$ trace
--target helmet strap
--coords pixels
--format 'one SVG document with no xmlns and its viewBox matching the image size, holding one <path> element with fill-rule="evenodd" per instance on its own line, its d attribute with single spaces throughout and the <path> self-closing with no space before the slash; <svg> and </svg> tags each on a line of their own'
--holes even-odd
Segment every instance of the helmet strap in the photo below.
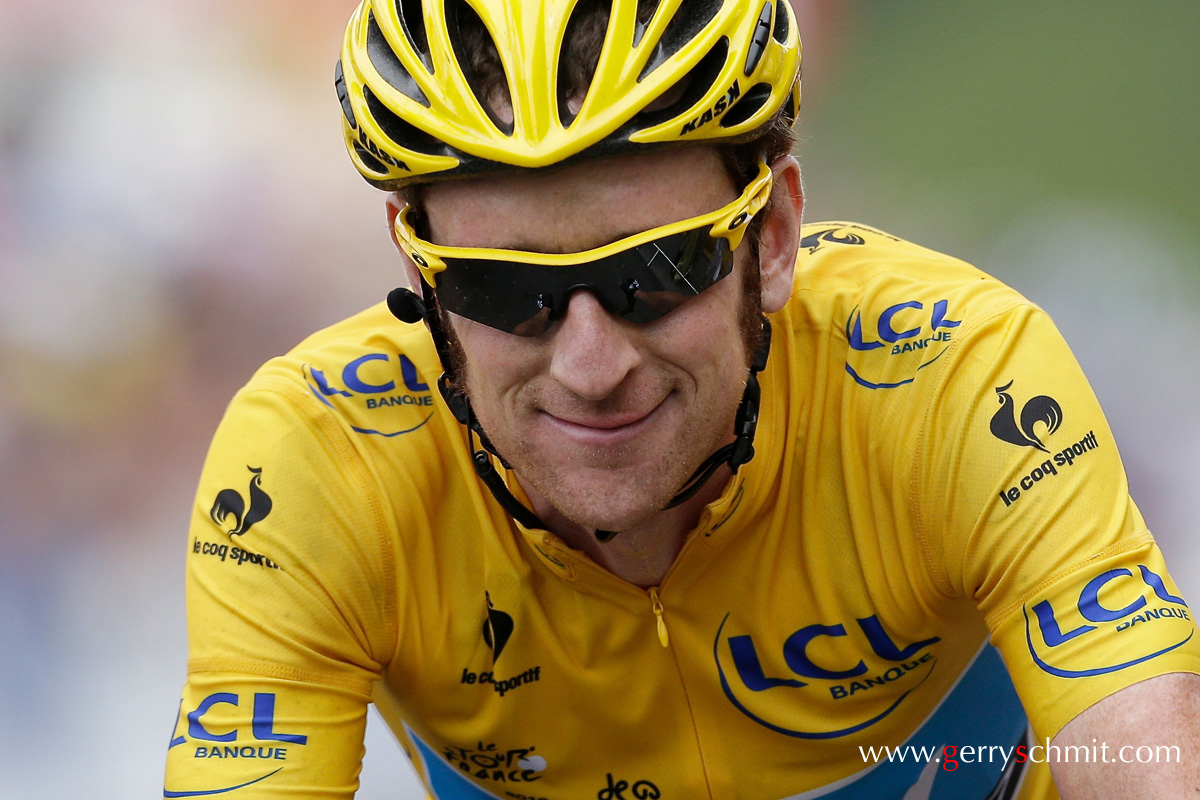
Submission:
<svg viewBox="0 0 1200 800">
<path fill-rule="evenodd" d="M 513 495 L 492 463 L 489 454 L 496 456 L 505 469 L 510 469 L 508 462 L 495 450 L 474 413 L 468 398 L 459 386 L 451 368 L 453 363 L 448 337 L 437 312 L 436 299 L 430 286 L 422 281 L 423 298 L 406 288 L 398 288 L 389 293 L 386 303 L 392 314 L 402 321 L 413 323 L 423 320 L 431 334 L 443 371 L 436 382 L 439 392 L 455 419 L 467 429 L 469 448 L 472 454 L 472 464 L 477 475 L 506 512 L 528 529 L 546 529 L 545 524 Z M 481 447 L 475 445 L 476 436 Z"/>
</svg>

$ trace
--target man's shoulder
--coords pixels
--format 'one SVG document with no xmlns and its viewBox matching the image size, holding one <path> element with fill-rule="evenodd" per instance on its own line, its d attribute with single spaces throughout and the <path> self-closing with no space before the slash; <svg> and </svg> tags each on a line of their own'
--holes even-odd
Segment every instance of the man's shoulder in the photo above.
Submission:
<svg viewBox="0 0 1200 800">
<path fill-rule="evenodd" d="M 896 289 L 965 285 L 982 291 L 1002 289 L 1012 293 L 1001 281 L 963 260 L 859 223 L 834 221 L 807 223 L 801 229 L 795 281 L 798 295 L 817 293 L 854 296 Z"/>
<path fill-rule="evenodd" d="M 834 326 L 845 329 L 851 349 L 874 349 L 919 338 L 949 326 L 954 313 L 986 314 L 990 309 L 1029 303 L 1023 296 L 997 278 L 956 257 L 921 246 L 869 226 L 851 222 L 819 222 L 802 226 L 792 306 L 817 327 Z"/>
<path fill-rule="evenodd" d="M 844 366 L 845 376 L 864 389 L 893 389 L 911 385 L 921 376 L 938 372 L 925 369 L 941 361 L 952 343 L 988 319 L 1031 304 L 1003 282 L 961 259 L 921 246 L 868 226 L 850 222 L 809 223 L 802 227 L 791 311 L 794 327 L 832 345 L 821 350 Z"/>
<path fill-rule="evenodd" d="M 405 324 L 395 319 L 382 302 L 310 335 L 286 353 L 270 360 L 259 369 L 241 393 L 263 390 L 283 392 L 308 408 L 313 415 L 326 416 L 344 428 L 350 435 L 390 439 L 420 430 L 433 420 L 441 407 L 434 395 L 440 367 L 433 345 L 423 325 Z"/>
</svg>

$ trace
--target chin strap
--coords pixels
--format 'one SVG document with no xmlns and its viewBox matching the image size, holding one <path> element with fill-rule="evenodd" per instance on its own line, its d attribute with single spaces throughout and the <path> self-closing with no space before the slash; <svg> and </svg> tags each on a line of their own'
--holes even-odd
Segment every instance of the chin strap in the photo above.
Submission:
<svg viewBox="0 0 1200 800">
<path fill-rule="evenodd" d="M 424 321 L 431 333 L 444 372 L 437 380 L 438 389 L 455 419 L 467 428 L 474 470 L 496 500 L 515 520 L 528 529 L 546 529 L 546 525 L 511 493 L 492 463 L 489 453 L 497 457 L 506 470 L 511 467 L 492 445 L 474 414 L 467 396 L 450 380 L 448 365 L 452 363 L 446 334 L 434 309 L 432 289 L 422 282 L 423 298 L 405 288 L 397 288 L 388 294 L 387 303 L 389 310 L 399 320 L 410 323 Z M 771 341 L 771 324 L 763 315 L 761 343 L 753 355 L 743 396 L 738 408 L 734 424 L 735 441 L 718 449 L 704 461 L 664 509 L 674 508 L 692 498 L 722 465 L 728 464 L 733 474 L 754 456 L 753 442 L 758 422 L 761 393 L 757 375 L 766 367 Z M 596 530 L 594 536 L 601 544 L 610 541 L 619 532 Z M 475 448 L 476 435 L 482 448 Z"/>
<path fill-rule="evenodd" d="M 424 321 L 431 334 L 443 371 L 436 382 L 439 392 L 455 419 L 467 429 L 473 467 L 477 475 L 500 505 L 517 521 L 528 529 L 547 529 L 545 525 L 536 514 L 525 506 L 511 493 L 489 457 L 489 453 L 497 457 L 506 470 L 511 466 L 494 448 L 474 414 L 467 396 L 452 383 L 449 366 L 452 362 L 447 336 L 435 311 L 435 303 L 430 286 L 422 283 L 424 299 L 405 287 L 395 289 L 387 296 L 387 305 L 392 314 L 401 321 L 412 323 Z M 476 446 L 476 436 L 481 447 Z"/>
</svg>

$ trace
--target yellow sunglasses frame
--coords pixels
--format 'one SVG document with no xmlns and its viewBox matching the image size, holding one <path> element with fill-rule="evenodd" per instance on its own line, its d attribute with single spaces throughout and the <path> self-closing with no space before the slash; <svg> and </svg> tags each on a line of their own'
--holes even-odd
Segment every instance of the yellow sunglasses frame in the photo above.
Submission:
<svg viewBox="0 0 1200 800">
<path fill-rule="evenodd" d="M 412 207 L 407 205 L 397 214 L 393 227 L 398 240 L 430 286 L 436 287 L 436 275 L 447 268 L 446 259 L 478 259 L 496 261 L 509 261 L 552 266 L 566 266 L 582 264 L 609 256 L 666 236 L 710 226 L 709 236 L 727 239 L 731 252 L 740 245 L 747 227 L 746 223 L 758 213 L 769 199 L 773 185 L 773 173 L 766 161 L 760 161 L 757 174 L 737 199 L 713 212 L 650 229 L 593 249 L 572 253 L 546 253 L 505 249 L 444 246 L 425 241 L 416 235 L 409 220 Z"/>
</svg>

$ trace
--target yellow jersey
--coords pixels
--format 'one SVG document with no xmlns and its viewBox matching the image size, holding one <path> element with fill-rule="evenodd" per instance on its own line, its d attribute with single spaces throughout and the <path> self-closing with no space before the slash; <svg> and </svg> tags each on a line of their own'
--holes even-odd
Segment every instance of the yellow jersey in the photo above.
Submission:
<svg viewBox="0 0 1200 800">
<path fill-rule="evenodd" d="M 681 798 L 968 800 L 1056 797 L 1046 765 L 1046 740 L 1086 707 L 1127 685 L 1168 672 L 1200 672 L 1196 624 L 1131 498 L 1110 429 L 1074 357 L 1046 315 L 1016 292 L 967 264 L 851 222 L 805 225 L 792 300 L 775 315 L 754 456 L 703 514 L 661 585 L 645 590 L 622 581 L 547 531 L 525 529 L 507 516 L 475 476 L 465 434 L 432 387 L 441 369 L 425 328 L 396 322 L 381 304 L 323 331 L 263 366 L 227 409 L 203 469 L 188 542 L 189 674 L 169 747 L 164 797 L 350 798 L 356 789 L 368 703 L 375 702 L 429 791 L 438 800 Z"/>
</svg>

